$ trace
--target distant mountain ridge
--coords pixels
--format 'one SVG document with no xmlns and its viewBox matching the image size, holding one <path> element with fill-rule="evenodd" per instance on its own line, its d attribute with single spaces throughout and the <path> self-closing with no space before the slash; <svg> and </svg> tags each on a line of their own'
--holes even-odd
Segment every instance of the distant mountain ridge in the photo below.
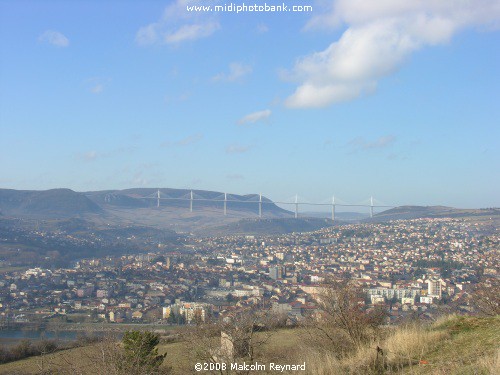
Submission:
<svg viewBox="0 0 500 375">
<path fill-rule="evenodd" d="M 0 210 L 4 215 L 19 216 L 29 215 L 30 216 L 68 217 L 90 213 L 101 213 L 102 209 L 95 203 L 83 194 L 69 189 L 60 188 L 62 189 L 53 189 L 41 191 L 5 189 L 0 189 Z"/>
<path fill-rule="evenodd" d="M 136 188 L 121 190 L 112 190 L 81 192 L 76 192 L 70 189 L 61 188 L 41 191 L 27 190 L 0 189 L 0 211 L 2 215 L 17 216 L 27 216 L 53 218 L 62 218 L 96 214 L 106 214 L 110 211 L 125 210 L 131 212 L 135 209 L 149 209 L 156 208 L 157 202 L 155 195 L 159 191 L 162 198 L 160 202 L 160 208 L 189 209 L 190 201 L 185 197 L 190 195 L 191 190 L 164 188 L 159 189 L 149 188 Z M 203 212 L 209 210 L 223 210 L 223 200 L 224 193 L 204 190 L 192 190 L 195 196 L 193 202 L 194 210 Z M 228 194 L 227 210 L 234 211 L 241 213 L 258 214 L 259 206 L 259 196 L 255 194 L 246 195 Z M 275 217 L 283 217 L 291 214 L 289 212 L 277 206 L 268 198 L 262 197 L 262 205 L 268 215 Z"/>
<path fill-rule="evenodd" d="M 500 208 L 465 209 L 461 209 L 443 206 L 400 206 L 382 212 L 375 215 L 369 221 L 377 221 L 400 220 L 422 218 L 442 218 L 447 217 L 451 218 L 466 217 L 491 216 L 500 216 Z"/>
<path fill-rule="evenodd" d="M 160 192 L 160 206 L 173 207 L 189 207 L 189 198 L 192 191 L 193 195 L 193 203 L 196 208 L 214 208 L 223 209 L 224 193 L 215 191 L 183 189 L 165 188 L 156 189 L 152 188 L 132 188 L 121 190 L 93 191 L 83 193 L 91 200 L 101 206 L 109 206 L 125 208 L 143 208 L 152 207 L 157 205 L 157 199 L 156 194 Z M 258 213 L 259 194 L 240 195 L 236 194 L 227 194 L 227 209 L 234 210 Z M 289 212 L 277 206 L 268 198 L 262 196 L 262 202 L 265 207 L 266 211 L 278 216 L 289 214 Z"/>
<path fill-rule="evenodd" d="M 215 191 L 201 190 L 192 190 L 194 199 L 190 203 L 191 190 L 166 188 L 131 188 L 122 190 L 110 190 L 78 192 L 68 189 L 54 189 L 41 191 L 25 190 L 0 189 L 0 217 L 5 218 L 14 217 L 39 220 L 47 220 L 79 218 L 84 222 L 73 222 L 76 227 L 86 228 L 87 222 L 100 228 L 137 226 L 171 230 L 180 233 L 207 234 L 230 233 L 287 233 L 295 231 L 308 231 L 331 225 L 331 221 L 325 216 L 314 213 L 303 213 L 298 220 L 293 219 L 293 213 L 279 207 L 268 198 L 262 197 L 262 218 L 259 218 L 259 194 L 242 195 L 234 194 L 227 194 L 226 213 L 224 216 L 224 193 Z M 360 222 L 378 222 L 419 218 L 466 217 L 486 217 L 491 216 L 500 222 L 500 208 L 480 209 L 459 209 L 442 206 L 400 206 L 377 214 L 372 218 L 366 218 L 366 214 L 352 213 L 337 213 L 336 224 L 346 220 L 352 220 Z M 161 192 L 160 207 L 157 207 L 157 192 Z M 189 210 L 192 202 L 193 210 Z"/>
</svg>

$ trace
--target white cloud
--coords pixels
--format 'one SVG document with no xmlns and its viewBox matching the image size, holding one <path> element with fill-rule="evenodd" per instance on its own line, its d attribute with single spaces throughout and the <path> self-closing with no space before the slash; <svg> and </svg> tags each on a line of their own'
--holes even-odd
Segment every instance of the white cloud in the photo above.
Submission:
<svg viewBox="0 0 500 375">
<path fill-rule="evenodd" d="M 140 45 L 146 45 L 155 43 L 158 39 L 158 32 L 157 30 L 158 26 L 156 23 L 152 23 L 139 29 L 136 34 L 136 43 Z"/>
<path fill-rule="evenodd" d="M 84 159 L 89 161 L 91 160 L 95 160 L 98 156 L 97 152 L 94 150 L 87 152 L 82 155 Z"/>
<path fill-rule="evenodd" d="M 59 47 L 68 47 L 69 45 L 69 40 L 66 36 L 59 32 L 51 30 L 47 30 L 39 36 L 38 40 L 41 42 L 45 42 L 53 45 Z"/>
<path fill-rule="evenodd" d="M 131 145 L 129 146 L 123 146 L 107 151 L 102 152 L 94 150 L 92 150 L 85 152 L 76 154 L 76 158 L 79 160 L 89 162 L 104 158 L 116 157 L 124 154 L 128 154 L 128 155 L 133 153 L 137 150 L 136 146 Z"/>
<path fill-rule="evenodd" d="M 165 8 L 163 15 L 158 21 L 142 27 L 137 31 L 135 40 L 138 45 L 148 45 L 157 43 L 166 44 L 177 44 L 186 41 L 190 41 L 210 36 L 221 27 L 214 13 L 210 12 L 204 12 L 188 11 L 186 7 L 196 5 L 212 5 L 215 1 L 199 0 L 176 0 Z"/>
<path fill-rule="evenodd" d="M 90 88 L 90 91 L 95 94 L 97 94 L 101 93 L 104 89 L 104 85 L 99 83 L 94 86 Z"/>
<path fill-rule="evenodd" d="M 395 72 L 416 51 L 424 47 L 447 43 L 456 33 L 465 28 L 479 26 L 497 28 L 500 24 L 500 2 L 496 0 L 478 0 L 474 1 L 454 0 L 377 0 L 335 0 L 330 3 L 329 11 L 314 17 L 307 23 L 305 30 L 322 28 L 330 29 L 346 25 L 346 29 L 338 40 L 330 44 L 324 51 L 315 53 L 297 60 L 290 76 L 300 84 L 295 92 L 287 98 L 286 105 L 290 107 L 323 107 L 336 103 L 357 98 L 375 90 L 380 79 Z"/>
<path fill-rule="evenodd" d="M 239 125 L 243 125 L 253 123 L 267 119 L 271 115 L 272 111 L 268 109 L 266 110 L 260 111 L 252 113 L 249 114 L 240 119 L 238 122 Z"/>
<path fill-rule="evenodd" d="M 165 103 L 168 104 L 174 104 L 178 102 L 183 102 L 189 99 L 191 95 L 192 94 L 188 91 L 187 91 L 177 95 L 166 95 L 164 98 Z"/>
<path fill-rule="evenodd" d="M 93 161 L 102 156 L 101 154 L 94 150 L 93 150 L 79 154 L 77 154 L 77 158 L 83 161 Z"/>
<path fill-rule="evenodd" d="M 135 176 L 131 181 L 134 186 L 148 186 L 149 184 L 149 180 L 143 177 L 139 176 Z"/>
<path fill-rule="evenodd" d="M 212 80 L 217 81 L 225 81 L 232 82 L 237 81 L 244 77 L 252 72 L 252 66 L 237 62 L 229 64 L 229 73 L 220 73 L 213 77 Z"/>
<path fill-rule="evenodd" d="M 250 146 L 245 145 L 231 144 L 233 145 L 229 145 L 226 149 L 226 153 L 231 154 L 236 154 L 248 152 L 252 147 Z"/>
<path fill-rule="evenodd" d="M 105 90 L 106 86 L 111 80 L 110 78 L 94 77 L 93 77 L 86 80 L 86 85 L 88 89 L 92 94 L 96 94 L 96 95 L 101 93 Z"/>
<path fill-rule="evenodd" d="M 402 153 L 392 153 L 387 156 L 387 160 L 395 161 L 402 160 L 408 160 L 409 158 L 409 157 Z"/>
<path fill-rule="evenodd" d="M 260 23 L 257 26 L 257 32 L 263 34 L 261 33 L 265 33 L 269 31 L 269 27 L 266 24 Z"/>
<path fill-rule="evenodd" d="M 184 25 L 175 31 L 165 34 L 164 39 L 165 43 L 178 43 L 184 41 L 190 40 L 194 40 L 205 37 L 209 36 L 221 26 L 216 22 L 208 22 L 206 23 L 196 24 Z"/>
<path fill-rule="evenodd" d="M 244 176 L 240 174 L 234 173 L 226 175 L 226 178 L 230 180 L 243 180 L 244 178 Z"/>
<path fill-rule="evenodd" d="M 388 136 L 383 136 L 373 141 L 367 141 L 362 137 L 358 137 L 351 140 L 348 144 L 351 148 L 353 152 L 367 150 L 378 149 L 382 149 L 387 148 L 393 145 L 396 140 L 396 137 L 392 135 L 386 135 Z"/>
<path fill-rule="evenodd" d="M 178 141 L 176 144 L 180 146 L 185 146 L 193 144 L 198 142 L 203 139 L 203 134 L 199 133 L 198 133 L 186 137 Z"/>
<path fill-rule="evenodd" d="M 168 141 L 162 142 L 161 147 L 182 146 L 186 146 L 194 144 L 200 141 L 205 137 L 202 133 L 196 133 L 191 135 L 190 135 L 183 138 L 179 140 L 174 142 Z"/>
</svg>

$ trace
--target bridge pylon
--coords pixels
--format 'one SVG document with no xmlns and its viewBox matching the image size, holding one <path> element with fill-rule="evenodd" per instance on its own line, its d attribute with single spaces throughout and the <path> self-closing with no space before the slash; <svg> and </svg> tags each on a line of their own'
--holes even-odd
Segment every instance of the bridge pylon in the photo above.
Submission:
<svg viewBox="0 0 500 375">
<path fill-rule="evenodd" d="M 298 196 L 296 193 L 295 200 L 295 217 L 297 220 L 298 216 L 298 204 L 299 206 L 298 200 Z"/>
<path fill-rule="evenodd" d="M 193 210 L 193 192 L 191 189 L 190 194 L 190 211 L 192 214 Z"/>
<path fill-rule="evenodd" d="M 333 223 L 335 219 L 335 198 L 333 195 L 332 200 L 332 205 L 331 210 L 332 208 L 331 215 L 331 219 Z"/>
<path fill-rule="evenodd" d="M 224 193 L 224 215 L 227 215 L 227 193 Z"/>
</svg>

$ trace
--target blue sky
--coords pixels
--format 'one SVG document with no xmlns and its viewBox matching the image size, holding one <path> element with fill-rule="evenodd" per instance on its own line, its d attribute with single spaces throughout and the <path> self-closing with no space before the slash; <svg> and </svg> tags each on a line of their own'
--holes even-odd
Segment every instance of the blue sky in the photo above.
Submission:
<svg viewBox="0 0 500 375">
<path fill-rule="evenodd" d="M 80 191 L 147 186 L 204 189 L 244 194 L 261 192 L 272 199 L 283 200 L 298 194 L 305 201 L 324 202 L 334 195 L 345 202 L 360 203 L 372 195 L 385 204 L 451 205 L 457 207 L 481 207 L 500 206 L 499 190 L 500 140 L 500 5 L 498 1 L 365 0 L 299 1 L 286 3 L 313 6 L 313 12 L 254 13 L 187 12 L 186 6 L 201 2 L 175 1 L 0 1 L 0 187 L 20 189 L 42 189 L 65 187 Z M 204 1 L 205 5 L 230 4 Z"/>
</svg>

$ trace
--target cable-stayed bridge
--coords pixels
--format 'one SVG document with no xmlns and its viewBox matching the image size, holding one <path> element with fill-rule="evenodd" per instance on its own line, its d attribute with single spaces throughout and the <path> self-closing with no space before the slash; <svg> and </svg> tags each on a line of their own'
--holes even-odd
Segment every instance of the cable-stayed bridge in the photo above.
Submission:
<svg viewBox="0 0 500 375">
<path fill-rule="evenodd" d="M 258 209 L 258 216 L 262 218 L 265 206 L 274 204 L 294 206 L 294 218 L 299 218 L 299 207 L 304 206 L 329 207 L 331 210 L 331 220 L 334 221 L 337 207 L 365 207 L 369 209 L 370 217 L 374 216 L 374 209 L 379 208 L 392 208 L 396 205 L 388 205 L 378 201 L 371 197 L 362 202 L 354 204 L 341 201 L 332 196 L 332 199 L 327 202 L 310 202 L 299 199 L 298 194 L 287 200 L 277 201 L 273 201 L 263 198 L 262 194 L 246 196 L 246 199 L 235 199 L 233 194 L 223 193 L 217 196 L 213 196 L 209 198 L 199 194 L 192 190 L 183 195 L 177 196 L 172 196 L 158 189 L 156 193 L 141 198 L 155 200 L 157 208 L 162 206 L 161 201 L 182 201 L 189 202 L 189 211 L 193 213 L 197 202 L 219 202 L 223 205 L 222 213 L 227 216 L 229 204 L 233 203 L 255 205 Z"/>
</svg>

